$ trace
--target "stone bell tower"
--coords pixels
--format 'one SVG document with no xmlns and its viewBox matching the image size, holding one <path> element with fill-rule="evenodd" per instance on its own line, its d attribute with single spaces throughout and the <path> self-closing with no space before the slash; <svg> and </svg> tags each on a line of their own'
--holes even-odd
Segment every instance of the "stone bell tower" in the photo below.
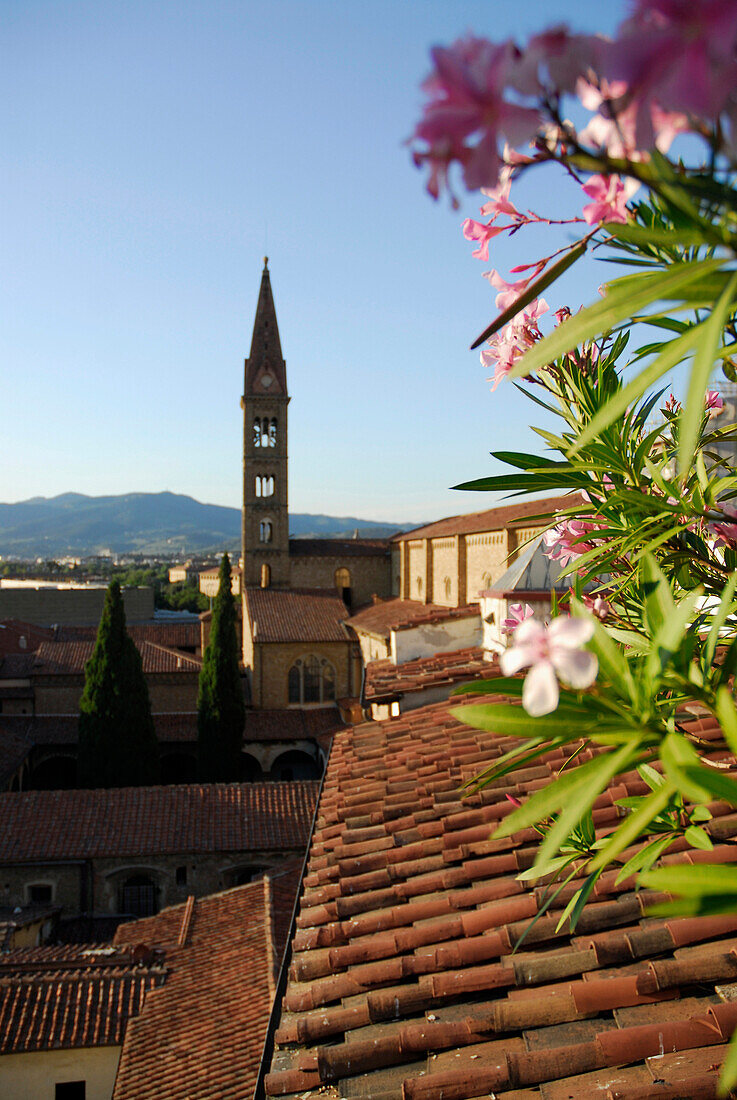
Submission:
<svg viewBox="0 0 737 1100">
<path fill-rule="evenodd" d="M 290 399 L 287 392 L 286 365 L 282 355 L 267 258 L 265 257 L 249 356 L 245 361 L 244 393 L 240 403 L 244 413 L 243 494 L 241 544 L 243 564 L 244 586 L 287 587 L 290 580 L 288 496 L 287 407 Z"/>
</svg>

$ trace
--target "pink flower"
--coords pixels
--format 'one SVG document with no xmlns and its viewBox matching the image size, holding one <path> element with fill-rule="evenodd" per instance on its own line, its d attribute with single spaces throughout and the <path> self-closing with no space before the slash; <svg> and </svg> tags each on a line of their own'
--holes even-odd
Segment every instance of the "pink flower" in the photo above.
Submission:
<svg viewBox="0 0 737 1100">
<path fill-rule="evenodd" d="M 528 604 L 517 603 L 509 606 L 509 617 L 504 620 L 501 629 L 501 634 L 512 634 L 522 622 L 534 616 L 534 609 Z"/>
<path fill-rule="evenodd" d="M 499 185 L 495 188 L 482 188 L 482 194 L 492 201 L 483 204 L 480 211 L 482 215 L 496 217 L 501 214 L 519 218 L 519 213 L 515 206 L 508 201 L 511 187 L 511 180 L 509 176 L 509 169 L 505 167 L 501 171 Z"/>
<path fill-rule="evenodd" d="M 625 223 L 628 217 L 625 188 L 620 178 L 616 175 L 609 177 L 601 175 L 596 175 L 591 177 L 583 187 L 584 192 L 595 201 L 583 207 L 582 213 L 587 223 L 592 225 L 604 222 L 614 222 Z"/>
<path fill-rule="evenodd" d="M 516 629 L 512 645 L 501 654 L 500 666 L 504 676 L 509 676 L 526 667 L 531 667 L 523 685 L 522 704 L 527 713 L 536 717 L 550 713 L 556 709 L 559 699 L 558 679 L 575 689 L 585 689 L 595 681 L 598 670 L 597 657 L 582 648 L 594 635 L 594 624 L 592 620 L 560 616 L 547 627 L 533 619 L 528 619 Z"/>
<path fill-rule="evenodd" d="M 471 219 L 466 219 L 463 223 L 463 234 L 466 239 L 479 241 L 479 247 L 472 252 L 472 257 L 488 261 L 488 251 L 489 241 L 499 234 L 503 232 L 506 227 L 495 227 L 492 223 L 484 224 Z"/>
<path fill-rule="evenodd" d="M 576 519 L 565 519 L 554 527 L 543 533 L 543 550 L 551 560 L 558 561 L 562 568 L 574 561 L 589 550 L 593 549 L 593 543 L 585 541 L 586 537 L 596 529 L 595 525 Z"/>
<path fill-rule="evenodd" d="M 724 401 L 719 391 L 713 390 L 707 390 L 705 397 L 705 409 L 710 420 L 720 415 L 724 408 Z"/>
<path fill-rule="evenodd" d="M 496 308 L 503 312 L 521 295 L 530 283 L 531 278 L 522 279 L 515 282 L 506 282 L 496 270 L 492 270 L 483 274 L 499 292 L 495 301 Z"/>
<path fill-rule="evenodd" d="M 487 370 L 494 366 L 494 374 L 492 390 L 509 374 L 515 364 L 530 347 L 540 339 L 542 335 L 538 326 L 538 317 L 549 309 L 544 299 L 536 299 L 515 317 L 498 333 L 490 339 L 480 353 L 481 363 Z M 497 298 L 497 306 L 504 295 L 500 294 Z M 517 295 L 513 295 L 510 301 L 514 301 Z"/>
<path fill-rule="evenodd" d="M 728 522 L 724 523 L 718 522 L 708 524 L 708 528 L 711 533 L 717 536 L 716 540 L 714 544 L 715 548 L 721 546 L 733 548 L 737 545 L 737 522 Z M 724 515 L 730 520 L 737 521 L 737 506 L 733 503 L 726 503 L 721 506 Z"/>
<path fill-rule="evenodd" d="M 498 148 L 502 135 L 514 146 L 532 139 L 540 124 L 541 116 L 537 109 L 522 106 L 505 100 L 504 91 L 517 60 L 517 53 L 511 41 L 495 44 L 483 39 L 470 36 L 455 42 L 451 47 L 435 47 L 431 52 L 435 68 L 422 86 L 430 98 L 413 135 L 414 140 L 423 143 L 425 148 L 414 153 L 416 164 L 428 163 L 430 170 L 428 189 L 435 198 L 446 181 L 449 166 L 454 160 L 461 164 L 466 187 L 470 190 L 497 186 L 501 165 Z"/>
<path fill-rule="evenodd" d="M 595 617 L 603 622 L 608 618 L 611 608 L 607 600 L 600 596 L 593 597 L 587 594 L 583 594 L 582 601 Z"/>
<path fill-rule="evenodd" d="M 637 103 L 636 145 L 640 149 L 651 148 L 654 143 L 652 108 L 681 113 L 700 119 L 716 119 L 725 108 L 737 82 L 737 59 L 734 54 L 737 35 L 737 5 L 731 0 L 638 0 L 633 16 L 621 26 L 616 41 L 603 46 L 600 73 L 610 79 L 623 80 L 627 86 L 626 101 Z"/>
</svg>

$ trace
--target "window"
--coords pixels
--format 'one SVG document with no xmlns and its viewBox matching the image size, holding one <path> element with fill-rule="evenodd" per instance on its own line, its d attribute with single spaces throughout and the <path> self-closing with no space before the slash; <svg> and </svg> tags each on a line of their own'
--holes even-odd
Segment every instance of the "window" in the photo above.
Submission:
<svg viewBox="0 0 737 1100">
<path fill-rule="evenodd" d="M 125 881 L 121 888 L 119 901 L 121 912 L 133 914 L 138 917 L 154 915 L 157 911 L 156 895 L 157 891 L 155 883 L 149 876 L 141 874 L 132 876 Z"/>
<path fill-rule="evenodd" d="M 276 418 L 272 418 L 269 423 L 268 432 L 268 445 L 275 448 L 277 440 L 277 422 Z"/>
<path fill-rule="evenodd" d="M 270 543 L 272 540 L 272 532 L 273 530 L 271 521 L 265 520 L 260 523 L 259 532 L 259 541 L 262 543 Z"/>
<path fill-rule="evenodd" d="M 79 1081 L 62 1082 L 55 1085 L 55 1100 L 86 1100 L 86 1082 L 83 1080 Z"/>
<path fill-rule="evenodd" d="M 351 578 L 349 570 L 343 567 L 341 567 L 335 570 L 335 586 L 339 589 L 351 587 Z"/>
<path fill-rule="evenodd" d="M 448 576 L 446 576 L 443 581 L 444 587 L 444 593 L 446 598 L 450 598 L 451 594 L 451 578 Z"/>
<path fill-rule="evenodd" d="M 271 475 L 266 476 L 256 476 L 254 485 L 256 497 L 269 497 L 274 494 L 275 484 L 275 478 Z"/>
<path fill-rule="evenodd" d="M 260 586 L 267 589 L 270 585 L 271 577 L 271 570 L 269 564 L 263 563 L 261 566 L 261 579 Z"/>
<path fill-rule="evenodd" d="M 421 595 L 423 590 L 423 582 L 421 577 L 417 575 L 416 580 L 416 590 L 418 595 Z"/>
<path fill-rule="evenodd" d="M 258 448 L 265 447 L 275 447 L 277 439 L 277 422 L 276 418 L 260 417 L 255 417 L 253 424 L 253 445 Z"/>
<path fill-rule="evenodd" d="M 175 882 L 177 886 L 187 886 L 187 869 L 186 865 L 177 867 L 175 873 Z"/>
<path fill-rule="evenodd" d="M 327 659 L 310 655 L 304 658 L 298 658 L 290 669 L 288 675 L 288 703 L 320 703 L 336 699 L 335 669 Z"/>
<path fill-rule="evenodd" d="M 485 572 L 482 577 L 482 589 L 485 590 L 491 588 L 492 580 L 490 572 Z"/>
<path fill-rule="evenodd" d="M 34 904 L 50 904 L 53 899 L 53 888 L 51 884 L 43 883 L 31 884 L 27 887 L 27 895 L 29 903 Z"/>
</svg>

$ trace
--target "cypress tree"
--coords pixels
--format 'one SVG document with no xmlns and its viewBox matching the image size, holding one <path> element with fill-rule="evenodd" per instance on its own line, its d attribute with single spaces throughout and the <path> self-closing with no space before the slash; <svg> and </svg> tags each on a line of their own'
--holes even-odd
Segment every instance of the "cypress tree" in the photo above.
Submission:
<svg viewBox="0 0 737 1100">
<path fill-rule="evenodd" d="M 114 787 L 157 783 L 159 776 L 159 753 L 140 653 L 126 630 L 125 615 L 120 585 L 114 579 L 108 588 L 93 653 L 85 668 L 85 684 L 80 703 L 79 728 L 79 780 L 83 787 Z"/>
<path fill-rule="evenodd" d="M 229 557 L 225 553 L 220 564 L 218 591 L 213 608 L 209 641 L 205 651 L 199 680 L 198 703 L 198 754 L 200 779 L 206 782 L 232 782 L 240 779 L 240 762 L 245 712 L 239 662 L 235 607 L 231 589 L 231 569 Z"/>
</svg>

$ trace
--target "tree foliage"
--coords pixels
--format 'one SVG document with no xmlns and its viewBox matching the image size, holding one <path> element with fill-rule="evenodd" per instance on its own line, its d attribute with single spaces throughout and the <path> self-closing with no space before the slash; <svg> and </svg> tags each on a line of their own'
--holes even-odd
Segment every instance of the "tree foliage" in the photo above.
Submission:
<svg viewBox="0 0 737 1100">
<path fill-rule="evenodd" d="M 229 558 L 225 553 L 220 564 L 218 592 L 213 608 L 209 641 L 204 654 L 198 693 L 198 757 L 200 778 L 206 782 L 231 782 L 240 779 L 240 762 L 245 713 L 241 675 L 240 676 L 235 606 L 231 590 L 231 568 Z"/>
<path fill-rule="evenodd" d="M 114 787 L 153 784 L 159 779 L 159 753 L 140 653 L 127 632 L 121 589 L 116 580 L 108 588 L 93 653 L 85 668 L 85 684 L 80 703 L 79 728 L 79 776 L 81 785 L 87 787 Z"/>
</svg>

